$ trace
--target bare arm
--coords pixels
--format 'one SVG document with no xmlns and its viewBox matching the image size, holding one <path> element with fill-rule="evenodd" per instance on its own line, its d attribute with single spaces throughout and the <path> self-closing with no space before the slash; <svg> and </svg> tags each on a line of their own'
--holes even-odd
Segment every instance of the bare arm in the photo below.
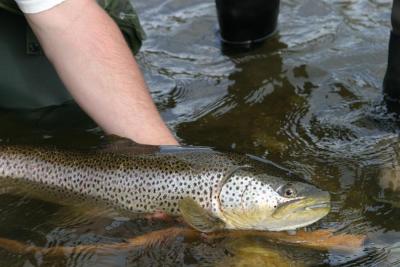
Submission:
<svg viewBox="0 0 400 267">
<path fill-rule="evenodd" d="M 140 143 L 153 144 L 177 144 L 175 139 L 163 122 L 149 94 L 140 70 L 119 29 L 109 16 L 98 6 L 95 0 L 68 0 L 49 10 L 35 14 L 27 14 L 26 16 L 32 28 L 38 37 L 48 57 L 55 67 L 59 75 L 70 92 L 78 103 L 106 132 L 130 138 Z"/>
</svg>

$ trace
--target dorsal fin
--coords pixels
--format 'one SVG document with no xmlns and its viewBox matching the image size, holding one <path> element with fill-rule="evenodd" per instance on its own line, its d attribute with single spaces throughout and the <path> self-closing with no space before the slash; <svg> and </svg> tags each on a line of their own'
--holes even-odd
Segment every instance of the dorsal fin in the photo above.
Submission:
<svg viewBox="0 0 400 267">
<path fill-rule="evenodd" d="M 167 145 L 161 145 L 161 146 L 141 144 L 137 143 L 130 139 L 116 135 L 108 135 L 103 137 L 102 141 L 99 146 L 99 149 L 106 152 L 110 152 L 123 154 L 128 155 L 143 154 L 166 153 L 194 152 L 212 152 L 213 150 L 208 147 L 187 146 Z"/>
<path fill-rule="evenodd" d="M 128 138 L 117 136 L 119 135 L 108 135 L 104 136 L 99 146 L 99 148 L 101 151 L 117 153 L 129 155 L 138 154 L 151 154 L 160 151 L 160 146 L 149 145 L 139 144 Z"/>
</svg>

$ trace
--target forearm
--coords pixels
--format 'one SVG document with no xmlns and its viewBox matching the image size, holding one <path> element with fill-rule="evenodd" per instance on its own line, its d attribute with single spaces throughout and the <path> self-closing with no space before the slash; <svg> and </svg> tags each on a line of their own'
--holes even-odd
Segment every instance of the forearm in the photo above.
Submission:
<svg viewBox="0 0 400 267">
<path fill-rule="evenodd" d="M 120 31 L 112 20 L 97 4 L 94 0 L 68 0 L 62 4 L 42 13 L 27 15 L 28 20 L 39 39 L 48 57 L 55 67 L 61 78 L 72 95 L 81 106 L 106 132 L 128 137 L 140 143 L 157 144 L 176 144 L 175 140 L 163 122 L 149 94 L 139 68 Z"/>
</svg>

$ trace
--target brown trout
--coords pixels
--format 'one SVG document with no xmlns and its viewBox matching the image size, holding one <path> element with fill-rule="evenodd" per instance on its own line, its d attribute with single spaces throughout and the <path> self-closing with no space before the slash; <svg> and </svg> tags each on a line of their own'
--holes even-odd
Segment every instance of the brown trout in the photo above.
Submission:
<svg viewBox="0 0 400 267">
<path fill-rule="evenodd" d="M 307 183 L 295 180 L 287 173 L 276 175 L 276 171 L 268 172 L 270 168 L 279 169 L 273 164 L 264 164 L 244 156 L 231 155 L 202 148 L 140 146 L 133 143 L 121 149 L 94 150 L 72 150 L 27 146 L 0 146 L 0 189 L 29 195 L 34 197 L 57 202 L 61 204 L 72 205 L 79 203 L 88 203 L 107 206 L 127 214 L 162 212 L 175 216 L 182 216 L 186 222 L 199 231 L 208 232 L 225 229 L 260 230 L 280 231 L 285 230 L 292 230 L 312 224 L 328 214 L 330 207 L 330 194 Z"/>
</svg>

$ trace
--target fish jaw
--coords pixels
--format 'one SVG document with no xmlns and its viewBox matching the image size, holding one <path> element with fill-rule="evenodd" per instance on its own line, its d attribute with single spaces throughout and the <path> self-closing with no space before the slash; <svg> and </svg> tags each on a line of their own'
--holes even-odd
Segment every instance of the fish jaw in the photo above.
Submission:
<svg viewBox="0 0 400 267">
<path fill-rule="evenodd" d="M 308 197 L 290 202 L 285 203 L 278 207 L 276 211 L 272 215 L 272 217 L 275 222 L 274 225 L 276 225 L 269 230 L 273 231 L 293 230 L 310 225 L 318 221 L 327 215 L 330 211 L 330 196 L 328 192 L 321 191 L 320 194 L 314 197 Z"/>
</svg>

